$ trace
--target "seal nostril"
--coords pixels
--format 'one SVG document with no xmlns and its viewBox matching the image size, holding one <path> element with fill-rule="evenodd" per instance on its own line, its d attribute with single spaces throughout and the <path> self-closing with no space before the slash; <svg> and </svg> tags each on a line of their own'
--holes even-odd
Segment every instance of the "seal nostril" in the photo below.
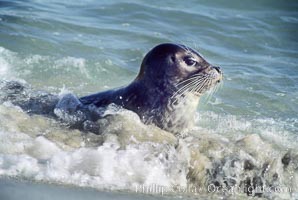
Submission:
<svg viewBox="0 0 298 200">
<path fill-rule="evenodd" d="M 219 73 L 221 73 L 220 67 L 216 66 L 213 66 L 214 69 Z"/>
</svg>

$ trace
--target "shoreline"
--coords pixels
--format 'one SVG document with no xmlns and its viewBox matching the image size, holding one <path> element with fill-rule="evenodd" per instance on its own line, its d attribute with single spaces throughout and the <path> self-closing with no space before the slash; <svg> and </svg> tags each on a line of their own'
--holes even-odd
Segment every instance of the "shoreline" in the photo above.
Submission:
<svg viewBox="0 0 298 200">
<path fill-rule="evenodd" d="M 171 199 L 174 197 L 158 196 L 154 196 L 142 194 L 128 192 L 114 191 L 104 191 L 98 190 L 94 188 L 84 187 L 78 187 L 70 185 L 62 185 L 40 182 L 34 182 L 27 180 L 21 180 L 10 178 L 4 177 L 0 177 L 0 199 L 11 200 L 27 199 L 34 200 L 41 200 L 39 199 L 48 200 L 62 199 L 65 200 L 77 200 L 81 199 L 88 200 L 107 200 L 111 199 L 116 200 L 127 200 L 140 199 L 149 200 L 158 199 L 163 200 L 167 199 Z"/>
</svg>

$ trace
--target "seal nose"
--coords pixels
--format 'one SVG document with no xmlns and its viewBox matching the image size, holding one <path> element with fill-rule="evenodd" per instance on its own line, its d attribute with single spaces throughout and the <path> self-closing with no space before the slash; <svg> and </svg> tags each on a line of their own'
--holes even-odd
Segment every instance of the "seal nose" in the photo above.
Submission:
<svg viewBox="0 0 298 200">
<path fill-rule="evenodd" d="M 213 66 L 213 67 L 217 72 L 221 74 L 222 73 L 220 69 L 221 68 L 217 66 Z"/>
</svg>

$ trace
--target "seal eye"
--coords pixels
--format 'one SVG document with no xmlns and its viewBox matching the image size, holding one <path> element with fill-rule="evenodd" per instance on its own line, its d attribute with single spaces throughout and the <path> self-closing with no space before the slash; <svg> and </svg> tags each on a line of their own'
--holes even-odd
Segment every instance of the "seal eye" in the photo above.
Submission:
<svg viewBox="0 0 298 200">
<path fill-rule="evenodd" d="M 193 57 L 186 57 L 184 60 L 185 63 L 189 66 L 194 66 L 198 63 L 197 62 Z"/>
</svg>

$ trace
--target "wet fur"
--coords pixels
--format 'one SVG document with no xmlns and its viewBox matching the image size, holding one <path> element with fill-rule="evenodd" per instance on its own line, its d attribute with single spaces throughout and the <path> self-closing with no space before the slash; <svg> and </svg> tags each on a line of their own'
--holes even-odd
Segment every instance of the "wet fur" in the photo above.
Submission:
<svg viewBox="0 0 298 200">
<path fill-rule="evenodd" d="M 142 63 L 140 71 L 136 79 L 126 87 L 114 90 L 107 91 L 80 98 L 81 103 L 86 106 L 92 104 L 98 107 L 106 106 L 112 103 L 119 105 L 126 109 L 131 110 L 138 114 L 144 123 L 149 124 L 154 124 L 161 128 L 175 133 L 179 133 L 187 128 L 192 124 L 194 116 L 199 100 L 200 93 L 201 94 L 215 85 L 219 77 L 212 77 L 213 69 L 211 65 L 201 57 L 198 53 L 191 49 L 181 45 L 169 44 L 161 44 L 150 51 L 145 57 Z M 190 71 L 187 67 L 180 67 L 183 58 L 188 55 L 197 56 L 200 61 L 200 65 Z"/>
</svg>

